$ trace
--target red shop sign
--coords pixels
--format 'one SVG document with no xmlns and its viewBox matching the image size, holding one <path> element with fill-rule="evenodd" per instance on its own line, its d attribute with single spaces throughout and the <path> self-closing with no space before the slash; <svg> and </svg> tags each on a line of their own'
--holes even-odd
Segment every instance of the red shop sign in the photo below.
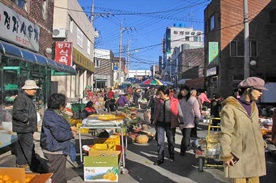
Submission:
<svg viewBox="0 0 276 183">
<path fill-rule="evenodd" d="M 71 42 L 56 42 L 55 51 L 55 61 L 65 65 L 72 66 L 72 53 L 73 43 Z"/>
</svg>

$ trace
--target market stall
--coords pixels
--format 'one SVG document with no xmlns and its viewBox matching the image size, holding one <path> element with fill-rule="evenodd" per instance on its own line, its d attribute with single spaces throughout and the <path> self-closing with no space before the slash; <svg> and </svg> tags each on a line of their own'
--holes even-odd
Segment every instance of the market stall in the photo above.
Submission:
<svg viewBox="0 0 276 183">
<path fill-rule="evenodd" d="M 124 139 L 125 135 L 125 131 L 124 129 L 125 123 L 124 119 L 126 115 L 118 114 L 94 114 L 89 116 L 83 120 L 81 125 L 78 125 L 79 129 L 79 133 L 80 161 L 84 163 L 84 181 L 118 181 L 118 174 L 120 171 L 123 175 L 128 172 L 125 166 L 125 152 L 127 148 L 126 146 L 127 142 L 127 138 Z M 110 134 L 106 132 L 104 136 L 98 135 L 93 137 L 91 146 L 82 145 L 82 136 L 83 130 L 89 130 L 85 132 L 89 132 L 90 129 L 96 130 L 98 129 L 111 130 L 115 130 Z M 87 156 L 83 156 L 83 151 L 87 152 Z"/>
</svg>

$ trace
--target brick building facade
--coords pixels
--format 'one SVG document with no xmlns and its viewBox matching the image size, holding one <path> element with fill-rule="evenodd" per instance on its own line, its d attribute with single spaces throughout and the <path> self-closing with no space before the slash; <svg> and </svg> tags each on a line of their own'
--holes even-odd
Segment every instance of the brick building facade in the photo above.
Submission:
<svg viewBox="0 0 276 183">
<path fill-rule="evenodd" d="M 213 0 L 207 7 L 204 12 L 205 22 L 205 60 L 207 68 L 205 84 L 210 96 L 211 95 L 216 92 L 225 97 L 232 94 L 232 90 L 236 88 L 239 82 L 244 78 L 244 26 L 243 1 L 237 0 L 227 1 Z M 252 66 L 248 66 L 250 69 L 250 76 L 257 76 L 271 82 L 276 82 L 276 75 L 275 70 L 276 64 L 275 60 L 276 52 L 276 1 L 266 0 L 258 1 L 252 0 L 248 0 L 249 20 L 249 28 L 250 32 L 249 36 L 250 46 L 250 61 L 256 61 L 256 65 Z M 217 55 L 211 55 L 215 52 L 217 51 Z M 213 47 L 210 45 L 219 45 Z"/>
<path fill-rule="evenodd" d="M 24 6 L 22 3 L 22 7 L 21 7 L 12 1 L 14 0 L 0 0 L 3 4 L 12 9 L 30 21 L 35 23 L 36 24 L 40 27 L 39 44 L 39 53 L 48 57 L 48 58 L 52 58 L 52 55 L 50 54 L 45 55 L 45 49 L 48 48 L 52 48 L 53 46 L 52 32 L 53 24 L 53 15 L 54 1 L 50 0 L 40 0 L 32 1 L 30 0 L 24 1 Z M 18 1 L 19 4 L 22 1 Z"/>
</svg>

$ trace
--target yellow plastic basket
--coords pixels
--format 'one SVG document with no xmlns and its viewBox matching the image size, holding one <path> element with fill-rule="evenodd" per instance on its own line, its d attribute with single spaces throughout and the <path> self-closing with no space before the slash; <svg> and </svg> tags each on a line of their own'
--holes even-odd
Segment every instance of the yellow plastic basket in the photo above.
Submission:
<svg viewBox="0 0 276 183">
<path fill-rule="evenodd" d="M 88 134 L 89 132 L 89 128 L 81 128 L 80 131 L 80 133 L 84 134 Z M 76 125 L 79 130 L 80 126 L 82 126 L 82 123 L 77 123 Z"/>
</svg>

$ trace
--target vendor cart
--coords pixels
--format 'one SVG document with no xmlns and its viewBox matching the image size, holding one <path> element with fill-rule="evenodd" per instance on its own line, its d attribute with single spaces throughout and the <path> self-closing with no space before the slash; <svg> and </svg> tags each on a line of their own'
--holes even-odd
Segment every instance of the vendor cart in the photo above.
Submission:
<svg viewBox="0 0 276 183">
<path fill-rule="evenodd" d="M 113 120 L 103 121 L 98 119 L 87 117 L 89 118 L 85 118 L 82 122 L 82 124 L 79 128 L 79 141 L 80 155 L 80 159 L 82 163 L 83 161 L 82 142 L 82 135 L 81 130 L 84 129 L 118 129 L 119 131 L 121 143 L 121 155 L 120 162 L 121 173 L 123 174 L 127 172 L 127 170 L 125 167 L 125 151 L 127 148 L 127 139 L 125 136 L 125 142 L 124 139 L 124 125 L 125 127 L 124 121 L 123 119 L 117 120 Z"/>
<path fill-rule="evenodd" d="M 221 135 L 220 127 L 219 124 L 215 127 L 212 122 L 214 120 L 220 120 L 220 118 L 210 118 L 208 125 L 208 129 L 207 134 L 205 138 L 199 139 L 199 142 L 200 148 L 196 149 L 195 152 L 195 156 L 199 161 L 199 165 L 198 169 L 201 173 L 203 171 L 203 167 L 223 167 L 223 163 L 219 160 L 219 156 L 221 148 L 219 140 Z"/>
</svg>

